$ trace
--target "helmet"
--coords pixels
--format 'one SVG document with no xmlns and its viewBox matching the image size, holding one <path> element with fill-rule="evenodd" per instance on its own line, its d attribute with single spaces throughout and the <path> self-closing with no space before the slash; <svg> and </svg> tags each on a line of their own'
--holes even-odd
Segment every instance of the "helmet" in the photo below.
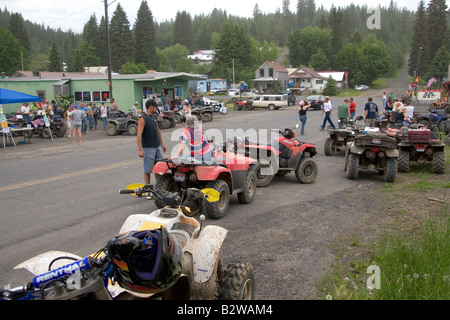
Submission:
<svg viewBox="0 0 450 320">
<path fill-rule="evenodd" d="M 115 271 L 115 277 L 121 287 L 131 291 L 150 294 L 163 291 L 175 284 L 181 275 L 183 264 L 183 254 L 179 243 L 176 238 L 169 233 L 163 225 L 160 229 L 139 231 L 133 231 L 119 235 L 109 240 L 107 244 L 107 254 L 110 259 Z"/>
<path fill-rule="evenodd" d="M 295 132 L 293 130 L 289 129 L 285 129 L 283 133 L 283 136 L 288 139 L 291 139 L 295 137 Z"/>
</svg>

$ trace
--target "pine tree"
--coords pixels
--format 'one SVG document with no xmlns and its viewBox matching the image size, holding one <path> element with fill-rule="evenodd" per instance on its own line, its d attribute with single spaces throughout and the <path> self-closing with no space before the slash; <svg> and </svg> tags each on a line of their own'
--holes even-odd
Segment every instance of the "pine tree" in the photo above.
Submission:
<svg viewBox="0 0 450 320">
<path fill-rule="evenodd" d="M 436 53 L 430 65 L 429 70 L 429 74 L 428 78 L 434 77 L 437 81 L 437 83 L 441 83 L 443 78 L 448 76 L 448 68 L 450 64 L 450 54 L 447 49 L 445 45 L 443 45 Z"/>
<path fill-rule="evenodd" d="M 192 30 L 192 20 L 190 14 L 185 11 L 177 12 L 174 27 L 174 44 L 179 44 L 184 46 L 191 51 L 195 49 L 191 46 L 193 45 Z"/>
<path fill-rule="evenodd" d="M 62 70 L 62 64 L 61 57 L 54 41 L 53 40 L 49 50 L 49 64 L 48 68 L 50 72 L 61 72 Z"/>
<path fill-rule="evenodd" d="M 447 29 L 447 6 L 445 0 L 431 0 L 428 5 L 427 12 L 426 23 L 425 27 L 426 27 L 427 36 L 429 43 L 426 49 L 428 53 L 429 62 L 431 62 L 434 56 L 441 46 L 442 46 L 444 37 L 445 37 Z"/>
<path fill-rule="evenodd" d="M 158 65 L 158 62 L 156 50 L 156 38 L 155 27 L 152 14 L 150 10 L 146 1 L 142 1 L 139 9 L 137 14 L 136 21 L 134 27 L 134 36 L 135 60 L 136 64 L 144 64 L 147 69 L 156 69 Z"/>
<path fill-rule="evenodd" d="M 426 34 L 426 15 L 425 11 L 424 0 L 421 0 L 415 15 L 415 20 L 413 30 L 413 35 L 410 52 L 408 64 L 408 74 L 414 77 L 418 74 L 419 75 L 423 75 L 427 65 L 428 57 L 428 51 L 423 49 L 428 47 L 428 37 Z M 419 66 L 419 71 L 418 69 L 419 55 L 422 62 Z"/>
<path fill-rule="evenodd" d="M 110 30 L 110 37 L 111 59 L 111 68 L 116 72 L 120 72 L 123 65 L 127 62 L 132 62 L 134 55 L 134 46 L 133 37 L 132 33 L 130 29 L 130 24 L 128 20 L 127 16 L 123 9 L 119 3 L 116 8 L 111 19 Z"/>
<path fill-rule="evenodd" d="M 9 22 L 9 29 L 13 36 L 17 38 L 19 41 L 22 47 L 26 49 L 28 53 L 30 50 L 30 42 L 28 32 L 24 25 L 24 20 L 21 14 L 19 13 L 12 13 Z"/>
</svg>

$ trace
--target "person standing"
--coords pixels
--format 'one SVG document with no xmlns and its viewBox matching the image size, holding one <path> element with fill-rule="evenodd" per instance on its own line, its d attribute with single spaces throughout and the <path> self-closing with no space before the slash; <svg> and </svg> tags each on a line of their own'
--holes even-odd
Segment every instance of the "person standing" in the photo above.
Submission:
<svg viewBox="0 0 450 320">
<path fill-rule="evenodd" d="M 386 104 L 388 97 L 387 99 L 387 95 L 385 91 L 383 94 L 382 100 L 383 98 L 383 108 L 386 109 Z"/>
<path fill-rule="evenodd" d="M 65 118 L 68 128 L 68 133 L 69 131 L 68 137 L 71 138 L 72 126 L 72 121 L 70 117 L 70 114 L 73 109 L 70 105 L 65 113 Z"/>
<path fill-rule="evenodd" d="M 94 103 L 92 108 L 94 116 L 94 128 L 96 131 L 97 127 L 99 118 L 99 109 L 96 105 L 96 103 Z"/>
<path fill-rule="evenodd" d="M 150 184 L 152 169 L 158 159 L 163 158 L 166 148 L 162 141 L 160 130 L 158 126 L 157 115 L 157 103 L 152 99 L 146 101 L 146 111 L 138 121 L 137 144 L 139 157 L 143 159 L 144 178 L 145 184 Z M 159 175 L 155 174 L 155 178 L 159 180 Z"/>
<path fill-rule="evenodd" d="M 331 119 L 332 109 L 332 104 L 330 101 L 329 97 L 327 95 L 324 100 L 324 107 L 322 111 L 322 116 L 325 112 L 325 118 L 324 118 L 322 126 L 320 128 L 321 131 L 324 131 L 326 123 L 329 122 L 331 126 L 335 129 L 335 125 L 333 123 Z"/>
<path fill-rule="evenodd" d="M 137 105 L 138 107 L 138 102 L 135 102 L 133 106 L 132 107 L 131 112 L 132 110 L 132 116 L 138 117 L 136 116 L 138 116 L 138 112 Z"/>
<path fill-rule="evenodd" d="M 94 128 L 94 113 L 92 105 L 92 103 L 89 103 L 88 108 L 88 114 L 89 126 L 89 130 L 93 130 Z"/>
<path fill-rule="evenodd" d="M 297 109 L 297 113 L 299 113 L 299 119 L 302 125 L 301 130 L 301 135 L 305 135 L 304 134 L 305 125 L 307 120 L 307 114 L 306 116 L 307 110 L 311 105 L 308 100 L 304 99 L 305 100 L 300 101 L 298 111 Z"/>
<path fill-rule="evenodd" d="M 108 114 L 108 112 L 107 107 L 106 107 L 104 102 L 103 102 L 100 108 L 100 116 L 102 120 L 103 125 L 103 129 L 107 129 L 106 128 L 108 124 L 107 120 Z"/>
<path fill-rule="evenodd" d="M 354 120 L 353 119 L 356 113 L 356 104 L 354 102 L 353 98 L 350 98 L 349 113 L 350 111 L 350 120 Z"/>
<path fill-rule="evenodd" d="M 367 102 L 365 106 L 365 113 L 364 120 L 366 124 L 366 126 L 371 127 L 375 127 L 377 118 L 378 118 L 378 109 L 377 105 L 373 102 L 371 97 L 369 97 Z"/>
<path fill-rule="evenodd" d="M 88 109 L 84 101 L 81 101 L 79 110 L 82 112 L 84 112 L 86 116 L 82 118 L 81 132 L 82 134 L 86 134 L 87 129 L 88 125 L 87 123 Z"/>
<path fill-rule="evenodd" d="M 350 110 L 348 105 L 349 101 L 348 99 L 345 99 L 343 104 L 340 104 L 338 107 L 338 127 L 339 129 L 344 128 L 342 127 L 346 125 L 348 119 L 350 119 Z"/>
<path fill-rule="evenodd" d="M 81 132 L 82 127 L 82 123 L 83 119 L 86 119 L 87 115 L 87 114 L 77 108 L 79 107 L 75 104 L 72 106 L 72 110 L 70 113 L 70 118 L 72 122 L 71 126 L 72 128 L 72 143 L 74 146 L 75 142 L 75 136 L 77 132 L 79 139 L 80 146 L 82 142 L 82 130 Z"/>
</svg>

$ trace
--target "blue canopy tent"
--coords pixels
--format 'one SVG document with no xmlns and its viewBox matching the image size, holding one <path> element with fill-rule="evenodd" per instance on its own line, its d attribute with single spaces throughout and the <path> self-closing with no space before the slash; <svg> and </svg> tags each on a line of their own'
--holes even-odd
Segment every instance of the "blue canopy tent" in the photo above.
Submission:
<svg viewBox="0 0 450 320">
<path fill-rule="evenodd" d="M 38 96 L 34 96 L 19 92 L 11 90 L 0 88 L 0 105 L 3 104 L 19 103 L 26 102 L 40 102 L 41 100 Z"/>
<path fill-rule="evenodd" d="M 4 104 L 20 103 L 27 102 L 40 102 L 41 100 L 39 97 L 30 95 L 23 93 L 11 90 L 0 88 L 0 110 L 1 122 L 4 122 L 5 118 L 4 119 L 3 111 L 1 105 Z M 9 134 L 9 135 L 16 146 L 13 138 L 11 133 L 7 127 L 2 129 L 3 141 L 3 145 L 5 148 L 5 135 Z"/>
</svg>

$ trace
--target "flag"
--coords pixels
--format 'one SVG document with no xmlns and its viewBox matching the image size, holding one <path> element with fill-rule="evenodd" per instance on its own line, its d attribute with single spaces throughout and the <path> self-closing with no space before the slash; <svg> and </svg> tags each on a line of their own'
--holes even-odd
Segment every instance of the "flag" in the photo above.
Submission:
<svg viewBox="0 0 450 320">
<path fill-rule="evenodd" d="M 431 77 L 428 83 L 427 86 L 429 89 L 435 80 L 436 82 L 436 79 L 432 77 L 432 79 Z"/>
<path fill-rule="evenodd" d="M 419 82 L 419 77 L 417 75 L 416 80 L 417 85 Z"/>
</svg>

